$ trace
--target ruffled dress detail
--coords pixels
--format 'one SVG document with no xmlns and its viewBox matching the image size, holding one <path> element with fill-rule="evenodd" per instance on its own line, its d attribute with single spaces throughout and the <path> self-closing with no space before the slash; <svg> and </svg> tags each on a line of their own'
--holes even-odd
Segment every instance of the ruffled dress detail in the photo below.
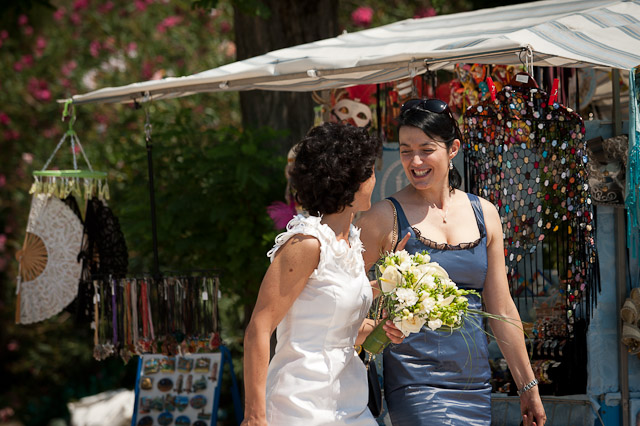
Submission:
<svg viewBox="0 0 640 426">
<path fill-rule="evenodd" d="M 377 424 L 367 408 L 368 390 L 365 367 L 354 351 L 354 345 L 358 330 L 372 303 L 372 290 L 364 270 L 363 249 L 359 236 L 361 231 L 352 225 L 350 229 L 349 242 L 337 239 L 335 234 L 329 226 L 321 223 L 320 217 L 298 215 L 289 222 L 285 231 L 276 238 L 274 247 L 267 254 L 272 262 L 280 247 L 296 234 L 311 235 L 320 241 L 320 260 L 305 287 L 277 328 L 277 344 L 275 354 L 269 365 L 266 394 L 267 421 L 271 425 L 360 425 L 373 426 Z"/>
</svg>

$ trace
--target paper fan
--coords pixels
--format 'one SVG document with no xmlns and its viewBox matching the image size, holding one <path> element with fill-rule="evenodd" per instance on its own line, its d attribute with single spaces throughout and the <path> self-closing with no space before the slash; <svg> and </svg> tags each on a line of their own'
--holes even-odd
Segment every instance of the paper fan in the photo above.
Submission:
<svg viewBox="0 0 640 426">
<path fill-rule="evenodd" d="M 26 324 L 42 321 L 60 312 L 76 297 L 82 265 L 78 260 L 78 254 L 81 248 L 83 229 L 82 223 L 75 213 L 58 198 L 43 194 L 38 194 L 33 196 L 24 245 L 17 255 L 20 265 L 20 277 L 18 305 L 16 312 L 16 322 Z"/>
</svg>

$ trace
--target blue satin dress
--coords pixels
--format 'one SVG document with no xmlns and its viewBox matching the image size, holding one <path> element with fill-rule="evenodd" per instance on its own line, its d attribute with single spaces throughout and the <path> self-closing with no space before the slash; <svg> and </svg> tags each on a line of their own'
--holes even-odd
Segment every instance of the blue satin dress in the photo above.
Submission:
<svg viewBox="0 0 640 426">
<path fill-rule="evenodd" d="M 466 320 L 463 328 L 452 333 L 432 331 L 425 326 L 420 332 L 411 334 L 400 344 L 388 346 L 384 353 L 384 390 L 390 416 L 394 426 L 476 425 L 489 426 L 491 422 L 491 373 L 488 361 L 487 338 L 482 329 L 482 319 L 475 316 L 472 321 Z M 439 244 L 422 237 L 418 231 L 412 228 L 397 200 L 390 198 L 397 210 L 399 237 L 411 232 L 411 238 L 405 248 L 410 253 L 427 250 L 432 260 L 440 264 L 460 288 L 482 291 L 488 267 L 487 256 L 487 242 L 484 218 L 479 198 L 472 194 L 468 194 L 480 233 L 480 238 L 473 242 L 457 245 Z M 481 302 L 478 297 L 469 297 L 469 308 L 481 309 Z"/>
</svg>

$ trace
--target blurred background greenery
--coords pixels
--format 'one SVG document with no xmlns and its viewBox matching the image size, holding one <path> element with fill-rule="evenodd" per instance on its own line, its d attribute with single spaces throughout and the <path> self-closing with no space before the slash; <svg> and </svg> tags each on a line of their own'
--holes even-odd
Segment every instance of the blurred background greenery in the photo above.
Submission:
<svg viewBox="0 0 640 426">
<path fill-rule="evenodd" d="M 0 420 L 27 425 L 65 424 L 70 417 L 65 403 L 110 389 L 135 386 L 136 361 L 124 364 L 118 357 L 99 362 L 92 358 L 92 330 L 76 323 L 68 312 L 34 325 L 15 325 L 15 254 L 22 244 L 30 200 L 31 172 L 41 168 L 68 126 L 61 121 L 62 106 L 56 100 L 100 88 L 165 77 L 188 75 L 272 50 L 401 20 L 501 5 L 516 1 L 462 0 L 320 0 L 312 3 L 288 0 L 109 0 L 3 0 L 0 4 L 0 375 Z M 153 136 L 161 268 L 166 270 L 219 269 L 222 275 L 222 338 L 232 352 L 241 379 L 242 335 L 268 262 L 265 254 L 277 233 L 265 209 L 272 201 L 284 201 L 286 151 L 312 126 L 313 114 L 310 94 L 276 94 L 255 92 L 206 94 L 156 102 L 149 106 Z M 152 252 L 143 110 L 127 105 L 79 105 L 75 128 L 95 169 L 108 172 L 112 198 L 109 204 L 120 221 L 129 249 L 131 274 L 151 270 Z M 59 153 L 54 163 L 62 167 L 71 166 L 71 153 Z M 223 394 L 222 408 L 228 411 L 231 399 Z"/>
</svg>

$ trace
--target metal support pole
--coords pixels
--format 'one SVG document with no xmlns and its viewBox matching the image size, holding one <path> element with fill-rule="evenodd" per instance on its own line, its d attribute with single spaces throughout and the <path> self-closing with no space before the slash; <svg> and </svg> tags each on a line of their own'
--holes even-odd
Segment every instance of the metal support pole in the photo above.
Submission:
<svg viewBox="0 0 640 426">
<path fill-rule="evenodd" d="M 621 408 L 622 426 L 630 426 L 629 411 L 629 394 L 628 355 L 626 346 L 621 342 L 622 330 L 622 320 L 620 316 L 620 309 L 626 297 L 626 272 L 627 268 L 626 263 L 626 217 L 624 206 L 615 208 L 615 224 L 614 226 L 616 238 L 615 262 L 616 266 L 616 293 L 617 315 L 617 328 L 619 363 L 619 380 L 621 396 Z M 613 101 L 612 105 L 613 125 L 614 136 L 619 136 L 622 132 L 622 122 L 620 100 L 620 77 L 619 70 L 613 68 L 612 73 L 612 89 Z"/>
<path fill-rule="evenodd" d="M 154 278 L 159 279 L 160 277 L 157 232 L 156 212 L 155 195 L 154 176 L 153 167 L 152 148 L 151 131 L 152 127 L 149 119 L 148 108 L 145 107 L 145 138 L 147 154 L 148 166 L 149 188 L 150 208 L 152 232 L 153 258 L 153 267 L 152 271 Z"/>
</svg>

